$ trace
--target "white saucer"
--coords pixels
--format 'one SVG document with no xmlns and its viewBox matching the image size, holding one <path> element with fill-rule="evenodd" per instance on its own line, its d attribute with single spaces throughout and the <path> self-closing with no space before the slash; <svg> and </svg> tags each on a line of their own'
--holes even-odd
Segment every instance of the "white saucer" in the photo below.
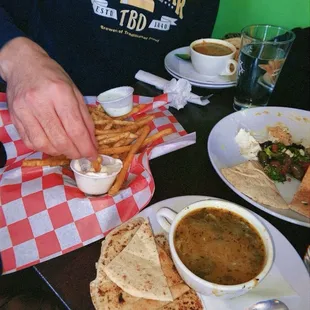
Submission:
<svg viewBox="0 0 310 310">
<path fill-rule="evenodd" d="M 202 75 L 195 71 L 190 61 L 186 61 L 179 58 L 174 54 L 189 54 L 189 47 L 182 47 L 172 51 L 166 55 L 164 62 L 166 70 L 172 75 L 177 78 L 183 78 L 188 80 L 191 84 L 199 87 L 214 88 L 223 88 L 232 87 L 236 85 L 236 75 L 228 76 L 217 76 L 213 77 Z"/>
<path fill-rule="evenodd" d="M 219 89 L 233 87 L 236 85 L 234 84 L 207 84 L 199 83 L 191 81 L 189 81 L 192 86 L 195 86 L 201 88 L 215 89 Z M 176 79 L 185 78 L 176 74 L 171 71 L 165 66 L 166 71 L 172 76 L 176 78 Z"/>
</svg>

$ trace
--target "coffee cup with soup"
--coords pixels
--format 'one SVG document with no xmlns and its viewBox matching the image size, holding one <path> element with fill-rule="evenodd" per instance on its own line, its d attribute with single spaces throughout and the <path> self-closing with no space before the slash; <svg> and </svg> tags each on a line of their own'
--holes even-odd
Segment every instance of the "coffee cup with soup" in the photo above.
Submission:
<svg viewBox="0 0 310 310">
<path fill-rule="evenodd" d="M 196 291 L 206 296 L 214 296 L 224 299 L 230 299 L 244 294 L 261 282 L 271 269 L 274 258 L 274 251 L 272 239 L 266 227 L 253 213 L 240 206 L 230 202 L 218 199 L 211 199 L 197 202 L 185 207 L 181 212 L 177 213 L 168 208 L 162 208 L 156 213 L 157 220 L 163 229 L 169 233 L 169 245 L 173 261 L 180 275 L 187 284 Z"/>
<path fill-rule="evenodd" d="M 190 49 L 191 61 L 194 68 L 198 73 L 209 76 L 230 75 L 235 74 L 237 67 L 237 62 L 233 59 L 236 52 L 236 49 L 234 45 L 224 40 L 216 39 L 200 39 L 195 41 L 190 44 Z"/>
</svg>

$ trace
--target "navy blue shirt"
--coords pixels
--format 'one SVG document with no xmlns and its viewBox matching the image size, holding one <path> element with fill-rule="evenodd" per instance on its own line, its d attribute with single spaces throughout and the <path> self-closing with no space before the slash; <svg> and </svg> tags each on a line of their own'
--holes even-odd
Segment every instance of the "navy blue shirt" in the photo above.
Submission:
<svg viewBox="0 0 310 310">
<path fill-rule="evenodd" d="M 132 83 L 136 72 L 140 69 L 157 74 L 162 73 L 164 56 L 170 51 L 175 48 L 188 45 L 193 40 L 211 36 L 218 9 L 219 0 L 21 0 L 0 0 L 0 48 L 12 38 L 23 35 L 29 37 L 45 49 L 51 57 L 61 64 L 84 94 L 96 94 L 108 88 Z"/>
</svg>

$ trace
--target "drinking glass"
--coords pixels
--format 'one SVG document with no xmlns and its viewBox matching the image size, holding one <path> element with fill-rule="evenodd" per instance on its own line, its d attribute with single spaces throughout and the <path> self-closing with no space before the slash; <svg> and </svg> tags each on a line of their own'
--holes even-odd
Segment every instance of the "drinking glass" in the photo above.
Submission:
<svg viewBox="0 0 310 310">
<path fill-rule="evenodd" d="M 267 25 L 258 25 L 249 25 L 241 30 L 241 42 L 237 73 L 237 80 L 236 91 L 234 99 L 234 108 L 236 111 L 247 108 L 259 106 L 266 106 L 277 81 L 279 75 L 295 38 L 295 34 L 290 30 L 279 26 Z"/>
</svg>

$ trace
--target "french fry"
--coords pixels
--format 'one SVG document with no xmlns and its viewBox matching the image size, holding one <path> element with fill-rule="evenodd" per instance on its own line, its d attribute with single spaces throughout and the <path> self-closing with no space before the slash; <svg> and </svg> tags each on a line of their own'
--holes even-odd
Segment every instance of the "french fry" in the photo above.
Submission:
<svg viewBox="0 0 310 310">
<path fill-rule="evenodd" d="M 136 142 L 132 145 L 123 163 L 123 166 L 114 183 L 108 192 L 108 194 L 113 196 L 114 195 L 119 191 L 121 187 L 124 182 L 126 175 L 127 172 L 135 154 L 139 149 L 146 138 L 150 131 L 150 127 L 146 125 L 145 127 L 144 125 L 141 135 L 137 138 Z"/>
<path fill-rule="evenodd" d="M 104 112 L 100 110 L 97 108 L 93 110 L 92 109 L 91 113 L 98 118 L 99 116 L 99 118 L 108 119 L 112 119 L 111 117 Z"/>
<path fill-rule="evenodd" d="M 121 128 L 115 129 L 105 129 L 103 130 L 99 129 L 95 129 L 95 133 L 96 135 L 100 135 L 112 133 L 121 133 L 126 132 L 128 131 L 133 132 L 139 128 L 138 125 L 133 122 L 132 121 L 132 125 L 126 126 L 122 126 Z"/>
<path fill-rule="evenodd" d="M 156 117 L 153 115 L 148 115 L 146 116 L 136 120 L 136 124 L 140 127 L 141 127 L 154 119 Z"/>
<path fill-rule="evenodd" d="M 69 165 L 70 163 L 70 159 L 64 158 L 58 158 L 48 157 L 50 158 L 42 159 L 27 159 L 22 162 L 22 166 L 25 167 L 32 167 L 53 166 L 62 166 Z"/>
<path fill-rule="evenodd" d="M 101 111 L 105 113 L 105 112 L 102 106 L 100 104 L 96 106 L 97 110 L 100 111 Z"/>
<path fill-rule="evenodd" d="M 127 125 L 131 125 L 132 123 L 131 121 L 115 120 L 101 119 L 99 120 L 94 120 L 95 125 L 99 125 L 103 124 L 104 125 L 112 123 L 114 125 L 123 125 L 121 126 Z"/>
<path fill-rule="evenodd" d="M 102 158 L 101 156 L 98 156 L 97 159 L 91 162 L 92 168 L 93 168 L 95 172 L 100 172 L 101 168 Z"/>
<path fill-rule="evenodd" d="M 113 126 L 113 124 L 111 123 L 107 124 L 106 124 L 104 128 L 104 130 L 108 130 L 112 128 Z"/>
<path fill-rule="evenodd" d="M 110 138 L 117 137 L 123 137 L 120 139 L 128 138 L 133 139 L 137 138 L 137 135 L 128 131 L 126 132 L 121 133 L 117 133 L 105 134 L 96 136 L 97 141 L 106 140 Z M 105 143 L 111 143 L 115 141 L 113 140 L 109 141 Z M 119 138 L 117 141 L 120 140 Z"/>
<path fill-rule="evenodd" d="M 129 137 L 130 135 L 130 133 L 128 132 L 124 133 L 122 133 L 115 136 L 109 137 L 99 141 L 98 142 L 99 146 L 101 144 L 107 144 L 119 141 L 121 139 L 125 138 L 125 139 Z"/>
<path fill-rule="evenodd" d="M 129 151 L 131 146 L 112 147 L 106 148 L 101 148 L 101 146 L 99 146 L 98 151 L 99 154 L 103 155 L 107 155 L 120 154 Z"/>
<path fill-rule="evenodd" d="M 127 152 L 129 152 L 131 145 L 119 146 L 115 147 L 115 146 L 107 148 L 102 148 L 101 145 L 100 145 L 98 150 L 99 154 L 106 155 L 119 154 Z M 173 132 L 171 128 L 167 128 L 167 129 L 162 130 L 153 135 L 146 138 L 142 144 L 141 148 L 146 146 L 152 143 L 158 139 L 168 135 L 172 133 Z M 140 133 L 137 130 L 136 134 Z"/>
<path fill-rule="evenodd" d="M 126 152 L 118 155 L 120 160 L 122 160 L 124 163 L 124 161 L 126 158 L 128 154 L 128 152 Z"/>
<path fill-rule="evenodd" d="M 110 132 L 112 133 L 109 133 L 97 135 L 96 136 L 97 141 L 98 141 L 109 138 L 111 137 L 120 135 L 120 133 L 116 133 Z M 126 133 L 128 133 L 127 131 Z"/>
<path fill-rule="evenodd" d="M 158 139 L 165 136 L 170 134 L 174 132 L 173 131 L 171 128 L 166 128 L 168 129 L 163 129 L 165 130 L 160 131 L 153 135 L 148 137 L 149 138 L 146 138 L 143 144 L 143 146 L 145 146 L 152 143 L 153 142 Z"/>
<path fill-rule="evenodd" d="M 117 147 L 124 146 L 131 144 L 135 139 L 136 138 L 130 138 L 130 137 L 126 139 L 122 139 L 117 142 L 113 145 L 113 147 Z"/>
</svg>

